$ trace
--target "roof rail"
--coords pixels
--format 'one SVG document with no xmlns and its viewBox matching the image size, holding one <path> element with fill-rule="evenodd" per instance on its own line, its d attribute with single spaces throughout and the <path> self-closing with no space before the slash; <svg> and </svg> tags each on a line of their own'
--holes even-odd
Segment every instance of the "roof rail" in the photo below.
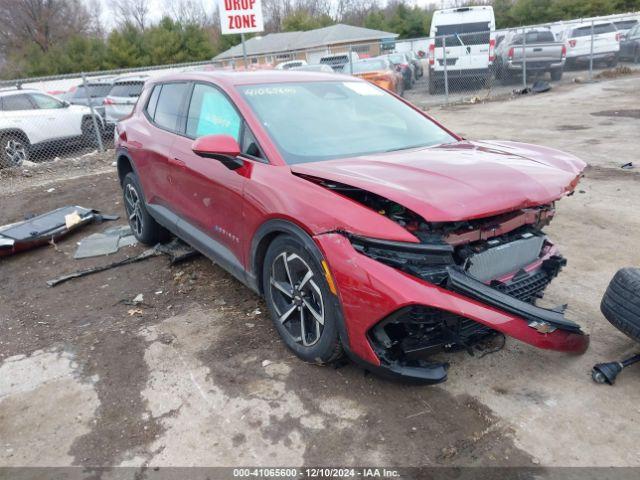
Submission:
<svg viewBox="0 0 640 480">
<path fill-rule="evenodd" d="M 19 82 L 14 85 L 16 86 L 0 87 L 0 92 L 7 91 L 18 90 L 22 90 L 22 84 L 23 83 Z"/>
</svg>

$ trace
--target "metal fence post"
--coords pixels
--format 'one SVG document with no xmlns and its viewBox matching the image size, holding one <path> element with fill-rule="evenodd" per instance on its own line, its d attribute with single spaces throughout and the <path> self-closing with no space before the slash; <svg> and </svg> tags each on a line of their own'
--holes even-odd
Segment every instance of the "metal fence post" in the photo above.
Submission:
<svg viewBox="0 0 640 480">
<path fill-rule="evenodd" d="M 593 65 L 594 43 L 594 20 L 592 20 L 591 23 L 591 36 L 590 51 L 589 72 L 589 81 L 593 81 Z"/>
<path fill-rule="evenodd" d="M 522 71 L 523 85 L 523 89 L 527 87 L 526 63 L 526 30 L 523 26 L 522 47 Z"/>
<path fill-rule="evenodd" d="M 99 126 L 90 91 L 88 87 L 86 76 L 84 72 L 82 73 L 83 86 L 88 99 L 88 105 L 90 109 L 91 113 L 92 121 L 99 149 L 100 152 L 104 152 L 104 146 L 102 140 L 102 131 Z"/>
<path fill-rule="evenodd" d="M 448 80 L 447 67 L 446 44 L 446 35 L 442 37 L 443 56 L 444 76 L 445 98 L 445 104 L 449 104 L 449 89 Z"/>
<path fill-rule="evenodd" d="M 353 73 L 353 69 L 352 65 L 353 59 L 352 61 L 353 51 L 353 47 L 350 43 L 349 48 L 349 74 L 352 75 Z"/>
</svg>

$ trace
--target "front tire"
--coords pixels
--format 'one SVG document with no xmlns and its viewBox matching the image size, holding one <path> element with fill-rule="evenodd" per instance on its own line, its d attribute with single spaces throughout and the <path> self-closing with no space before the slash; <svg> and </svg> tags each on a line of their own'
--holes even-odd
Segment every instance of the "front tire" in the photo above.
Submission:
<svg viewBox="0 0 640 480">
<path fill-rule="evenodd" d="M 131 229 L 134 235 L 139 242 L 149 245 L 154 245 L 166 239 L 168 232 L 159 224 L 155 220 L 147 211 L 144 196 L 141 189 L 139 180 L 135 173 L 131 172 L 125 176 L 122 184 L 123 192 L 123 199 L 128 222 Z"/>
<path fill-rule="evenodd" d="M 309 246 L 299 239 L 290 235 L 280 235 L 269 245 L 263 265 L 263 290 L 268 309 L 276 329 L 287 347 L 300 358 L 306 362 L 318 364 L 326 364 L 336 360 L 342 355 L 342 347 L 339 337 L 338 323 L 340 314 L 337 300 L 330 290 L 321 264 L 323 260 L 317 248 Z"/>
<path fill-rule="evenodd" d="M 19 135 L 13 134 L 7 134 L 0 137 L 0 168 L 5 168 L 18 167 L 22 166 L 24 162 L 29 160 L 29 145 L 27 141 Z"/>
</svg>

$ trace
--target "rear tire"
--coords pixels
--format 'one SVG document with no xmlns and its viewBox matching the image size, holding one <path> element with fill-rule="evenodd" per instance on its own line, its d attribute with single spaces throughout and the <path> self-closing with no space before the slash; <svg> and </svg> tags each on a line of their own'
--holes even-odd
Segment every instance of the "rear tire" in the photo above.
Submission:
<svg viewBox="0 0 640 480">
<path fill-rule="evenodd" d="M 82 121 L 81 129 L 82 131 L 82 142 L 84 146 L 88 146 L 93 147 L 98 146 L 98 141 L 92 117 L 85 117 Z M 102 137 L 104 132 L 100 128 L 100 120 L 96 119 L 100 133 L 99 133 Z"/>
<path fill-rule="evenodd" d="M 434 95 L 437 94 L 437 87 L 436 83 L 434 79 L 433 80 L 430 74 L 428 82 L 428 91 L 430 95 Z"/>
<path fill-rule="evenodd" d="M 24 162 L 29 160 L 30 156 L 29 147 L 29 143 L 20 135 L 12 133 L 0 136 L 0 168 L 5 168 L 18 167 L 22 166 Z"/>
<path fill-rule="evenodd" d="M 640 63 L 640 47 L 637 47 L 634 52 L 633 59 L 632 57 L 632 62 L 636 64 Z"/>
<path fill-rule="evenodd" d="M 550 72 L 551 80 L 554 81 L 558 81 L 562 79 L 563 73 L 563 69 L 561 68 L 557 68 L 559 69 L 552 69 Z"/>
<path fill-rule="evenodd" d="M 610 68 L 614 68 L 617 66 L 618 62 L 618 57 L 617 55 L 613 57 L 613 59 L 608 62 L 607 63 L 607 67 Z"/>
<path fill-rule="evenodd" d="M 338 300 L 330 290 L 321 265 L 322 257 L 315 245 L 311 248 L 297 237 L 285 234 L 277 237 L 268 247 L 263 265 L 262 281 L 265 300 L 275 327 L 285 344 L 293 353 L 306 362 L 324 365 L 340 358 L 343 352 L 338 329 L 340 314 Z"/>
<path fill-rule="evenodd" d="M 514 77 L 513 73 L 509 70 L 505 68 L 503 68 L 500 75 L 501 84 L 505 86 L 512 85 L 514 82 Z"/>
<path fill-rule="evenodd" d="M 623 268 L 616 273 L 610 283 L 601 301 L 601 310 L 603 314 L 611 324 L 635 341 L 640 342 L 640 268 Z"/>
<path fill-rule="evenodd" d="M 134 235 L 139 242 L 149 245 L 154 245 L 167 239 L 169 235 L 167 230 L 159 224 L 156 221 L 148 212 L 146 208 L 146 203 L 138 177 L 135 173 L 129 172 L 125 177 L 122 184 L 123 192 L 123 199 L 128 222 Z"/>
</svg>

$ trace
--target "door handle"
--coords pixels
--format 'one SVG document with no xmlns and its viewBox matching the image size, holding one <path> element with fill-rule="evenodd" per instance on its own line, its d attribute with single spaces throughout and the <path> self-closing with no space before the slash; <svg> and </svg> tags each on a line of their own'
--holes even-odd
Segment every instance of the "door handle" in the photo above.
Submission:
<svg viewBox="0 0 640 480">
<path fill-rule="evenodd" d="M 175 158 L 170 158 L 168 159 L 168 163 L 177 167 L 182 168 L 186 168 L 186 164 L 184 161 L 174 157 Z"/>
</svg>

